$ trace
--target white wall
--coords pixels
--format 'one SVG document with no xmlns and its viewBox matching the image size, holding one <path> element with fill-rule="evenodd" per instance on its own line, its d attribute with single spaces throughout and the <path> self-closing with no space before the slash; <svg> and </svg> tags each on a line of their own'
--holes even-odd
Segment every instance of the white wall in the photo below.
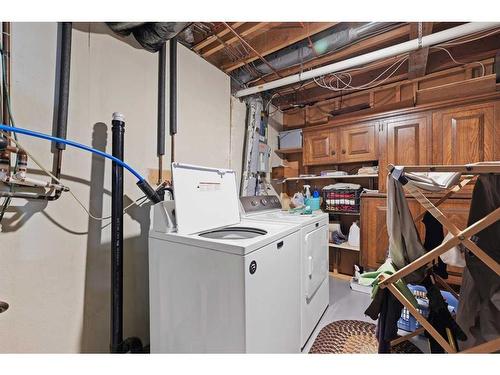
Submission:
<svg viewBox="0 0 500 375">
<path fill-rule="evenodd" d="M 10 304 L 10 309 L 0 315 L 0 352 L 107 352 L 109 348 L 110 254 L 110 227 L 90 219 L 67 193 L 57 201 L 48 203 L 15 200 L 3 221 L 0 236 L 0 299 Z M 137 48 L 129 37 L 127 44 L 110 33 L 104 24 L 74 24 L 68 138 L 111 152 L 111 114 L 115 111 L 122 111 L 126 116 L 125 159 L 141 173 L 147 174 L 147 168 L 156 168 L 157 55 Z M 242 144 L 242 123 L 230 124 L 230 82 L 227 76 L 185 48 L 179 45 L 178 55 L 179 73 L 178 121 L 179 132 L 176 138 L 176 161 L 224 167 L 233 167 L 231 143 Z M 50 134 L 53 125 L 56 64 L 57 25 L 53 23 L 14 23 L 12 29 L 12 107 L 17 125 Z M 147 232 L 149 228 L 149 209 L 133 207 L 125 216 L 125 314 L 124 336 L 139 336 L 145 343 L 149 342 L 147 254 Z M 95 215 L 106 216 L 110 214 L 110 163 L 86 153 L 68 148 L 63 155 L 63 180 Z M 20 141 L 50 169 L 52 163 L 51 146 L 46 142 L 19 136 Z M 125 199 L 135 199 L 141 195 L 132 175 L 125 174 Z M 166 166 L 169 161 L 170 146 L 167 139 Z M 233 133 L 235 126 L 240 132 Z"/>
</svg>

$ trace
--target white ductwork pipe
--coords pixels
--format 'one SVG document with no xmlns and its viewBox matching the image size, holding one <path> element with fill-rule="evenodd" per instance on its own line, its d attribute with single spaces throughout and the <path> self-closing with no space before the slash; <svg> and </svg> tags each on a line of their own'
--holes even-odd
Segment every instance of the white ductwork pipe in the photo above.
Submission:
<svg viewBox="0 0 500 375">
<path fill-rule="evenodd" d="M 237 91 L 235 97 L 243 97 L 310 79 L 356 67 L 379 60 L 395 56 L 416 50 L 420 48 L 432 46 L 438 44 L 457 38 L 498 27 L 500 27 L 500 22 L 472 22 L 422 37 L 420 45 L 418 38 L 409 41 L 368 53 L 331 64 L 304 72 L 293 75 L 257 86 Z"/>
</svg>

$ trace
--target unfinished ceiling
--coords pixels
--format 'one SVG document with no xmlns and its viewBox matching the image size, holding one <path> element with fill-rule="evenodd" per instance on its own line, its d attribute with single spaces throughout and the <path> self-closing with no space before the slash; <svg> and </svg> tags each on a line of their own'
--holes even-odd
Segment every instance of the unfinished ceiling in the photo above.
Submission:
<svg viewBox="0 0 500 375">
<path fill-rule="evenodd" d="M 232 77 L 234 90 L 254 86 L 366 53 L 460 25 L 464 22 L 424 22 L 419 29 L 419 23 L 328 22 L 214 22 L 212 23 L 193 23 L 184 34 L 183 43 L 211 63 Z M 350 85 L 361 89 L 370 88 L 369 81 L 389 83 L 407 79 L 412 79 L 457 65 L 448 55 L 449 51 L 457 61 L 466 63 L 481 58 L 494 57 L 500 44 L 500 34 L 491 32 L 479 43 L 462 43 L 450 46 L 447 51 L 436 48 L 425 48 L 411 53 L 404 59 L 393 58 L 371 64 L 360 69 L 354 69 L 346 76 L 341 77 L 332 83 L 341 86 L 348 80 Z M 341 95 L 345 90 L 331 90 L 332 81 L 324 87 L 316 81 L 310 81 L 279 88 L 268 92 L 276 98 L 272 102 L 284 109 L 293 105 L 304 105 Z"/>
</svg>

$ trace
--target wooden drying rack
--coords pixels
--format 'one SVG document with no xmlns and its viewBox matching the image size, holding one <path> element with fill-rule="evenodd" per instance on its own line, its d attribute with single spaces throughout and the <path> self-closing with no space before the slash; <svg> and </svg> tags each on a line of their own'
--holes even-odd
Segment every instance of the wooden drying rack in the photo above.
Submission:
<svg viewBox="0 0 500 375">
<path fill-rule="evenodd" d="M 447 191 L 443 197 L 433 204 L 421 191 L 411 184 L 402 185 L 426 210 L 414 220 L 419 221 L 427 210 L 451 233 L 452 237 L 424 255 L 407 265 L 388 277 L 380 276 L 379 283 L 380 288 L 386 288 L 402 303 L 421 325 L 416 331 L 391 341 L 391 346 L 396 345 L 426 331 L 434 338 L 447 353 L 457 353 L 458 351 L 452 340 L 446 341 L 427 320 L 396 287 L 394 283 L 436 259 L 442 254 L 461 243 L 500 277 L 500 265 L 473 242 L 469 238 L 500 219 L 500 206 L 483 218 L 462 230 L 456 227 L 438 208 L 440 204 L 471 182 L 479 174 L 500 174 L 500 162 L 487 162 L 466 165 L 432 165 L 410 166 L 404 167 L 404 172 L 462 172 L 462 180 L 456 185 Z M 465 350 L 460 353 L 490 353 L 500 350 L 500 337 L 495 339 Z M 439 276 L 434 275 L 438 283 L 445 289 L 458 297 L 454 290 Z M 390 173 L 394 170 L 394 166 L 389 165 L 388 169 Z"/>
</svg>

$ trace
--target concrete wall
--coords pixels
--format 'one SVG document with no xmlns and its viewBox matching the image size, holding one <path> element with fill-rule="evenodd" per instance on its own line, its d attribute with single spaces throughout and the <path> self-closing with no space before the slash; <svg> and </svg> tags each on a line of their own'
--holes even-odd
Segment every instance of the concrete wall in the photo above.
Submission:
<svg viewBox="0 0 500 375">
<path fill-rule="evenodd" d="M 0 237 L 0 299 L 10 303 L 10 309 L 0 315 L 0 352 L 105 352 L 109 351 L 110 253 L 110 229 L 108 223 L 90 219 L 68 193 L 57 201 L 49 203 L 15 200 L 2 222 Z M 123 40 L 111 34 L 103 24 L 74 24 L 68 138 L 111 152 L 111 113 L 118 110 L 126 115 L 126 160 L 142 174 L 157 166 L 156 150 L 157 56 L 141 49 L 130 39 Z M 176 161 L 231 168 L 242 163 L 233 160 L 243 142 L 244 116 L 231 119 L 229 77 L 179 45 L 179 99 L 179 133 L 176 139 Z M 12 104 L 14 117 L 18 126 L 49 133 L 53 127 L 56 67 L 57 25 L 53 23 L 14 23 L 12 29 Z M 149 209 L 134 207 L 125 214 L 125 312 L 124 336 L 139 336 L 145 343 L 149 343 L 147 234 L 149 227 Z M 63 180 L 95 216 L 108 216 L 110 212 L 110 162 L 77 150 L 67 149 L 63 155 Z M 19 136 L 21 143 L 47 167 L 52 165 L 51 146 L 46 142 Z M 141 196 L 132 175 L 125 174 L 126 203 Z M 37 173 L 37 169 L 31 161 L 32 172 Z"/>
</svg>

